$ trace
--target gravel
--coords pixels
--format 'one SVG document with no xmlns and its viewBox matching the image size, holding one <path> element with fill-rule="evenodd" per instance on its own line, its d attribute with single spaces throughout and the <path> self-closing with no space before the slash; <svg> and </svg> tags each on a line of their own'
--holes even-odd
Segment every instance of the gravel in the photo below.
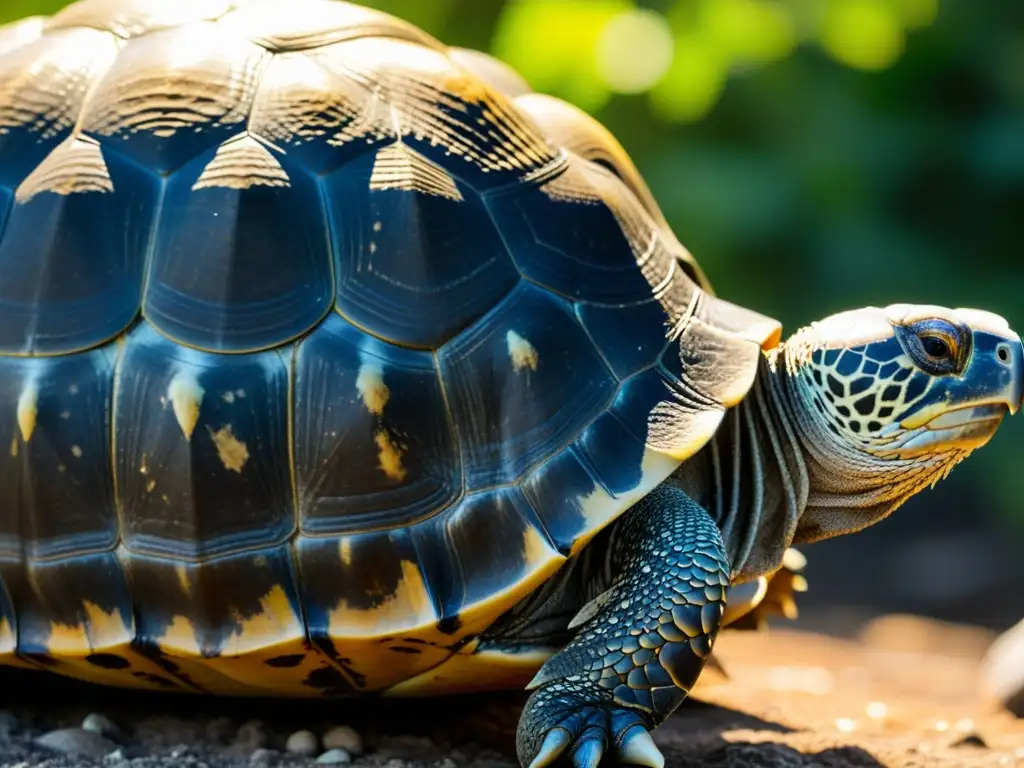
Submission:
<svg viewBox="0 0 1024 768">
<path fill-rule="evenodd" d="M 672 768 L 722 767 L 953 768 L 1024 765 L 1024 724 L 976 697 L 983 651 L 953 654 L 955 629 L 923 624 L 917 634 L 902 622 L 895 637 L 935 644 L 927 649 L 884 647 L 886 633 L 877 631 L 857 643 L 773 628 L 768 634 L 723 636 L 716 645 L 729 679 L 706 675 L 694 693 L 700 701 L 688 703 L 654 735 Z M 517 768 L 513 735 L 525 695 L 517 693 L 418 700 L 290 701 L 235 699 L 142 693 L 94 687 L 50 676 L 5 669 L 0 672 L 0 768 L 314 768 L 318 765 L 350 765 L 354 768 Z"/>
</svg>

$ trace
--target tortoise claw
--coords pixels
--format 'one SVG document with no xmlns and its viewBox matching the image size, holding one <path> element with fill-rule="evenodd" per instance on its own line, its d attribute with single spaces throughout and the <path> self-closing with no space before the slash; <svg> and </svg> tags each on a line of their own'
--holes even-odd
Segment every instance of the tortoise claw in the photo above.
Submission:
<svg viewBox="0 0 1024 768">
<path fill-rule="evenodd" d="M 647 766 L 651 768 L 664 768 L 665 759 L 661 752 L 656 745 L 650 733 L 644 727 L 635 727 L 626 734 L 617 750 L 619 761 L 625 764 Z"/>
<path fill-rule="evenodd" d="M 557 760 L 571 741 L 571 734 L 563 728 L 554 728 L 546 736 L 537 755 L 530 764 L 528 768 L 543 768 Z"/>
</svg>

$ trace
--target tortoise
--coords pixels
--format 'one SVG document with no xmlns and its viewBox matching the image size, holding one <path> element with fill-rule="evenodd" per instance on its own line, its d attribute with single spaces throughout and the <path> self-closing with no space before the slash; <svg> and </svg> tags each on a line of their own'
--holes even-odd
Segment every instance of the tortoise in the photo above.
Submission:
<svg viewBox="0 0 1024 768">
<path fill-rule="evenodd" d="M 776 319 L 718 298 L 693 256 L 677 239 L 623 146 L 597 121 L 569 103 L 532 91 L 514 70 L 482 53 L 448 47 L 411 24 L 377 11 L 334 0 L 81 0 L 49 18 L 31 18 L 0 28 L 0 453 L 0 661 L 113 685 L 228 695 L 403 696 L 528 687 L 516 743 L 522 764 L 542 767 L 564 757 L 592 767 L 606 751 L 629 763 L 663 764 L 649 733 L 682 702 L 700 674 L 721 628 L 787 599 L 785 586 L 766 602 L 767 580 L 784 573 L 788 547 L 860 529 L 881 519 L 981 446 L 1022 400 L 1024 348 L 1005 320 L 985 311 L 902 304 L 845 311 L 800 329 L 783 343 Z"/>
</svg>

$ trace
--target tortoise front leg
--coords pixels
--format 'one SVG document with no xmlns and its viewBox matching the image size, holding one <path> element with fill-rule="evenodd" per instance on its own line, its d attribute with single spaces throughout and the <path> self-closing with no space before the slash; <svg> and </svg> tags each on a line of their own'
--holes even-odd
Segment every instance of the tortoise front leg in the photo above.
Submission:
<svg viewBox="0 0 1024 768">
<path fill-rule="evenodd" d="M 581 629 L 566 647 L 545 663 L 529 687 L 536 688 L 525 706 L 517 731 L 517 750 L 522 766 L 541 768 L 567 753 L 577 768 L 593 768 L 610 748 L 624 762 L 662 768 L 664 760 L 649 734 L 680 705 L 696 681 L 711 650 L 723 616 L 730 569 L 719 531 L 707 512 L 676 487 L 662 486 L 628 511 L 613 533 L 608 552 L 616 578 L 612 587 L 586 606 L 573 622 Z"/>
</svg>

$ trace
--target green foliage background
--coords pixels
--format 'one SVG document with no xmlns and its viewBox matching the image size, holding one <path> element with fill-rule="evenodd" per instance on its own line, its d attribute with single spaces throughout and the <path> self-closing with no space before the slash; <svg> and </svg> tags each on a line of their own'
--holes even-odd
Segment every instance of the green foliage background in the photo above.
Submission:
<svg viewBox="0 0 1024 768">
<path fill-rule="evenodd" d="M 1024 3 L 953 0 L 526 0 L 371 0 L 366 3 L 409 19 L 451 44 L 490 50 L 521 70 L 536 88 L 560 95 L 595 113 L 618 136 L 637 163 L 679 236 L 699 259 L 721 295 L 780 318 L 790 330 L 827 313 L 854 306 L 904 301 L 982 307 L 1004 314 L 1017 329 L 1024 329 L 1024 267 L 1021 260 L 1021 215 L 1024 210 Z M 956 472 L 968 473 L 977 505 L 972 514 L 997 514 L 1001 524 L 1024 527 L 1024 416 L 1007 423 L 991 445 Z M 62 0 L 1 0 L 0 22 L 61 8 Z M 664 68 L 664 75 L 638 84 L 624 75 L 645 67 Z"/>
</svg>

